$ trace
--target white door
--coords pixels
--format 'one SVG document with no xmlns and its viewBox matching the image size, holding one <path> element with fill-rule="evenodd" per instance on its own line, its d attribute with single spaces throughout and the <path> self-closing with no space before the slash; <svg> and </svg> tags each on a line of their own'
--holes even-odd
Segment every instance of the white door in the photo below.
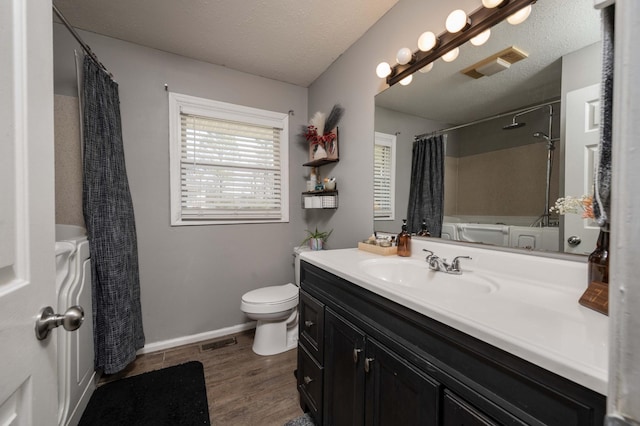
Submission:
<svg viewBox="0 0 640 426">
<path fill-rule="evenodd" d="M 57 392 L 55 339 L 37 340 L 35 334 L 35 320 L 41 308 L 55 305 L 54 205 L 52 12 L 50 0 L 0 0 L 0 301 L 0 425 L 52 425 L 57 423 Z"/>
<path fill-rule="evenodd" d="M 577 197 L 593 194 L 594 173 L 598 158 L 599 127 L 600 113 L 600 85 L 597 84 L 569 92 L 566 99 L 565 172 L 565 194 Z M 563 216 L 564 222 L 564 251 L 568 253 L 583 254 L 588 254 L 594 250 L 599 230 L 597 225 L 592 219 L 582 219 L 581 214 L 567 214 Z"/>
</svg>

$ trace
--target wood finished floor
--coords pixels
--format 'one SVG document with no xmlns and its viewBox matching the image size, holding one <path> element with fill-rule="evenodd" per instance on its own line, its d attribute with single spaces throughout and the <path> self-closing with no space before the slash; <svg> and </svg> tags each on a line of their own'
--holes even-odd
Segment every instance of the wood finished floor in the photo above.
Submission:
<svg viewBox="0 0 640 426">
<path fill-rule="evenodd" d="M 100 384 L 191 361 L 199 361 L 203 364 L 211 424 L 241 426 L 266 425 L 281 426 L 290 420 L 304 414 L 299 406 L 299 401 L 294 372 L 297 362 L 297 353 L 296 349 L 272 356 L 257 356 L 251 349 L 254 333 L 239 333 L 229 337 L 236 337 L 237 344 L 212 350 L 201 350 L 201 346 L 212 341 L 207 341 L 138 356 L 134 362 L 122 372 L 115 375 L 105 376 L 101 379 Z"/>
</svg>

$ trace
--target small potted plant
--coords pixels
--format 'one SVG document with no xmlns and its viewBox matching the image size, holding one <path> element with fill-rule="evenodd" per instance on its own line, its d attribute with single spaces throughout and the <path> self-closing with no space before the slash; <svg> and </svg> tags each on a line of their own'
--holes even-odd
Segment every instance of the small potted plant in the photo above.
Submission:
<svg viewBox="0 0 640 426">
<path fill-rule="evenodd" d="M 325 242 L 329 237 L 334 230 L 326 231 L 318 231 L 317 226 L 314 232 L 307 230 L 307 237 L 303 240 L 301 244 L 309 243 L 311 250 L 322 250 Z"/>
</svg>

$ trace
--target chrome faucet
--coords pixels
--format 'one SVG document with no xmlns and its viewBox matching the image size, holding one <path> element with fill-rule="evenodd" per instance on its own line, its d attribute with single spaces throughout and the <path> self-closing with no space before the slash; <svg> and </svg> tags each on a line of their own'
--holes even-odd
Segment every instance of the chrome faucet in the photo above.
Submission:
<svg viewBox="0 0 640 426">
<path fill-rule="evenodd" d="M 422 249 L 430 254 L 425 259 L 428 264 L 430 269 L 436 271 L 442 271 L 449 274 L 461 275 L 462 271 L 460 268 L 460 259 L 473 259 L 468 256 L 459 256 L 455 257 L 451 263 L 449 264 L 445 258 L 441 258 L 436 255 L 430 250 Z"/>
</svg>

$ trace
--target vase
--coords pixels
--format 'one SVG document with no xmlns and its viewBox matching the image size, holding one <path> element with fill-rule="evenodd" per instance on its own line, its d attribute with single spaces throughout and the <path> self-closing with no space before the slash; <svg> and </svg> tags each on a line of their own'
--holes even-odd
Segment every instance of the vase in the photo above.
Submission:
<svg viewBox="0 0 640 426">
<path fill-rule="evenodd" d="M 323 248 L 323 239 L 317 238 L 311 238 L 309 241 L 309 245 L 311 249 L 312 250 L 316 251 L 324 249 Z"/>
<path fill-rule="evenodd" d="M 313 156 L 313 159 L 316 160 L 327 158 L 327 153 L 323 146 L 319 145 L 316 145 L 316 149 Z"/>
</svg>

